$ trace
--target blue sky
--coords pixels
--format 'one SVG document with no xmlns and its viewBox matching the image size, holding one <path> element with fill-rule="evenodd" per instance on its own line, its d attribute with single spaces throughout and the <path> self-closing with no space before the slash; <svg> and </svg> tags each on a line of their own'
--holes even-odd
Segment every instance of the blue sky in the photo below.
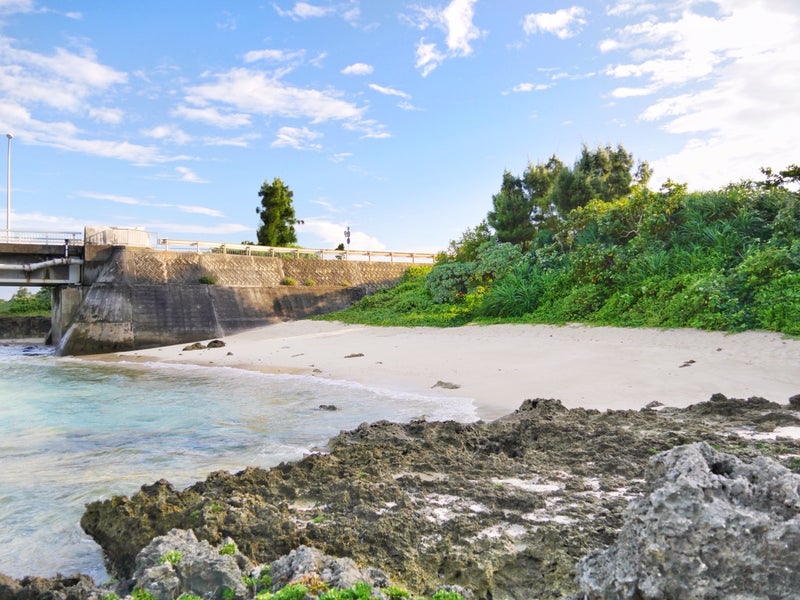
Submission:
<svg viewBox="0 0 800 600">
<path fill-rule="evenodd" d="M 84 225 L 140 226 L 163 237 L 235 242 L 255 239 L 257 193 L 263 182 L 279 177 L 293 190 L 300 244 L 314 248 L 335 248 L 349 225 L 353 249 L 438 251 L 486 216 L 505 169 L 520 175 L 529 161 L 544 161 L 553 153 L 571 164 L 583 145 L 620 144 L 653 166 L 655 188 L 668 177 L 699 190 L 758 175 L 760 166 L 780 168 L 799 161 L 797 139 L 800 121 L 800 4 L 795 0 L 585 0 L 572 3 L 543 0 L 453 0 L 449 2 L 370 0 L 227 2 L 188 0 L 115 2 L 0 0 L 0 133 L 11 132 L 12 229 L 81 231 Z"/>
</svg>

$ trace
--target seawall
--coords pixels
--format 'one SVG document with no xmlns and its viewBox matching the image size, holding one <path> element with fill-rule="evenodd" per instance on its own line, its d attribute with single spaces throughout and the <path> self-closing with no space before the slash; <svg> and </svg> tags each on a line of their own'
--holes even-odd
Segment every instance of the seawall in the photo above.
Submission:
<svg viewBox="0 0 800 600">
<path fill-rule="evenodd" d="M 407 263 L 364 262 L 310 259 L 296 259 L 204 253 L 178 253 L 139 248 L 114 247 L 105 249 L 86 261 L 83 287 L 61 289 L 54 302 L 53 333 L 58 355 L 77 355 L 131 350 L 214 338 L 279 321 L 296 319 L 343 309 L 367 294 L 396 283 L 408 267 Z M 297 285 L 285 285 L 291 279 Z"/>
<path fill-rule="evenodd" d="M 43 343 L 47 337 L 51 327 L 51 321 L 50 317 L 44 316 L 5 316 L 0 318 L 0 340 L 5 340 L 24 339 L 29 340 L 40 339 Z"/>
</svg>

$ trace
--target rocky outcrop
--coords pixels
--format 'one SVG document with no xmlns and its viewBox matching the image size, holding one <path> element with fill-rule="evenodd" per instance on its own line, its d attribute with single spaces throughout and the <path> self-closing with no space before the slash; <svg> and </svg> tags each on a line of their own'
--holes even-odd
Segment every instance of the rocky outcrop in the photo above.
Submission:
<svg viewBox="0 0 800 600">
<path fill-rule="evenodd" d="M 194 594 L 209 599 L 221 600 L 228 597 L 245 598 L 252 596 L 242 577 L 251 573 L 254 566 L 237 549 L 232 539 L 224 540 L 221 547 L 212 547 L 206 540 L 198 541 L 193 532 L 176 529 L 154 539 L 136 557 L 133 578 L 128 587 L 141 589 L 149 593 L 157 600 L 172 600 L 184 594 Z"/>
<path fill-rule="evenodd" d="M 722 598 L 800 598 L 800 573 L 797 552 L 800 547 L 800 476 L 767 458 L 758 456 L 752 463 L 744 462 L 732 455 L 719 452 L 704 442 L 676 448 L 653 458 L 648 470 L 646 495 L 635 501 L 627 511 L 619 537 L 609 549 L 587 556 L 579 565 L 579 584 L 587 600 L 639 600 L 669 598 L 717 599 Z"/>
<path fill-rule="evenodd" d="M 89 598 L 101 598 L 103 592 L 96 587 L 94 582 L 90 577 L 83 575 L 66 576 L 58 575 L 52 578 L 34 577 L 26 577 L 20 580 L 13 579 L 0 573 L 0 600 L 38 600 L 42 599 L 63 600 L 85 600 Z"/>
<path fill-rule="evenodd" d="M 373 568 L 361 568 L 351 559 L 328 556 L 313 547 L 302 546 L 271 563 L 269 571 L 273 589 L 280 589 L 294 582 L 304 580 L 318 580 L 324 583 L 327 588 L 348 589 L 359 583 L 366 583 L 374 590 L 390 586 L 389 578 L 383 571 Z"/>
<path fill-rule="evenodd" d="M 218 545 L 228 537 L 235 539 L 242 553 L 257 563 L 269 563 L 304 545 L 381 569 L 396 582 L 425 595 L 446 584 L 474 590 L 476 598 L 510 600 L 561 598 L 578 592 L 576 564 L 592 550 L 610 547 L 617 539 L 627 504 L 652 489 L 644 480 L 649 458 L 676 446 L 703 441 L 748 461 L 765 453 L 780 457 L 788 466 L 800 461 L 800 441 L 786 439 L 756 440 L 738 435 L 743 431 L 769 430 L 798 419 L 788 407 L 761 401 L 729 399 L 717 394 L 713 400 L 688 409 L 597 412 L 583 409 L 567 410 L 556 400 L 527 400 L 514 414 L 490 423 L 425 422 L 364 424 L 331 440 L 326 451 L 268 470 L 253 468 L 235 474 L 219 472 L 180 492 L 164 480 L 144 487 L 137 494 L 89 504 L 81 522 L 85 530 L 103 546 L 112 569 L 122 578 L 133 574 L 136 554 L 154 538 L 174 528 L 192 529 L 199 539 Z"/>
</svg>

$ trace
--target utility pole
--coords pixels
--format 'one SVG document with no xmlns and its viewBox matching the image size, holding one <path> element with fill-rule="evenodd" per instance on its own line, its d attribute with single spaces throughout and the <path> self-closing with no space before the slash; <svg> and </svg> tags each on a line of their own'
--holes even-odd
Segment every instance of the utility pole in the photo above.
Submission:
<svg viewBox="0 0 800 600">
<path fill-rule="evenodd" d="M 10 168 L 11 164 L 11 140 L 13 136 L 10 132 L 6 134 L 7 140 L 7 182 L 6 205 L 6 232 L 7 242 L 10 242 L 11 210 L 11 172 Z"/>
</svg>

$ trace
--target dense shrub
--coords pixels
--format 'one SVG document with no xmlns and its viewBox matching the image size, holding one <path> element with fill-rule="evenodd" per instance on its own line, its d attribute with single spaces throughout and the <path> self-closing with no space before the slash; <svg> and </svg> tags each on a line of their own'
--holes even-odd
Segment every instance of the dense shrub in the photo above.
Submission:
<svg viewBox="0 0 800 600">
<path fill-rule="evenodd" d="M 51 292 L 50 288 L 41 288 L 34 294 L 30 293 L 28 288 L 19 288 L 9 301 L 0 300 L 0 314 L 23 315 L 29 315 L 48 314 L 51 310 Z"/>
<path fill-rule="evenodd" d="M 657 193 L 638 186 L 627 196 L 609 201 L 594 200 L 570 212 L 550 229 L 539 231 L 528 252 L 485 236 L 469 236 L 469 260 L 456 260 L 456 250 L 447 255 L 426 274 L 361 302 L 348 316 L 362 323 L 456 325 L 473 319 L 560 323 L 572 321 L 621 326 L 686 327 L 732 331 L 759 328 L 800 335 L 800 196 L 786 189 L 743 183 L 710 192 L 687 193 L 685 187 L 669 183 Z"/>
</svg>

